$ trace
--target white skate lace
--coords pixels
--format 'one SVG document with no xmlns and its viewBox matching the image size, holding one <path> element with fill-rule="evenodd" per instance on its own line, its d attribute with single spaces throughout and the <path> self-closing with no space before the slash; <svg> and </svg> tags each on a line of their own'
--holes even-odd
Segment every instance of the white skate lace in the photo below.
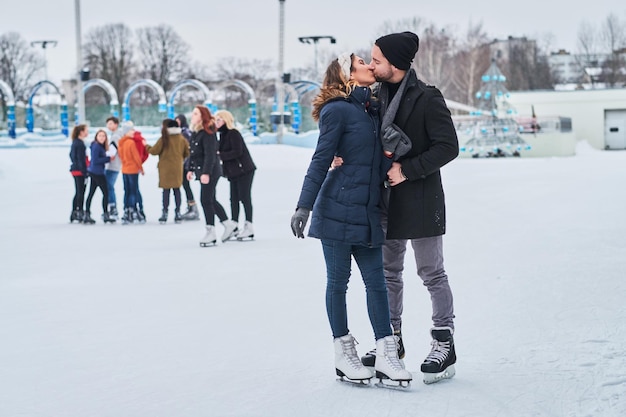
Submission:
<svg viewBox="0 0 626 417">
<path fill-rule="evenodd" d="M 394 335 L 392 339 L 385 339 L 385 358 L 390 366 L 395 370 L 401 370 L 405 368 L 400 361 L 398 354 L 398 337 Z"/>
<path fill-rule="evenodd" d="M 341 340 L 342 350 L 347 361 L 353 368 L 357 369 L 363 366 L 359 358 L 355 347 L 358 343 L 355 338 L 352 338 L 348 340 Z"/>
<path fill-rule="evenodd" d="M 450 351 L 450 342 L 440 342 L 434 339 L 431 343 L 432 348 L 431 351 L 425 360 L 425 362 L 435 362 L 440 363 L 444 362 L 448 355 Z"/>
</svg>

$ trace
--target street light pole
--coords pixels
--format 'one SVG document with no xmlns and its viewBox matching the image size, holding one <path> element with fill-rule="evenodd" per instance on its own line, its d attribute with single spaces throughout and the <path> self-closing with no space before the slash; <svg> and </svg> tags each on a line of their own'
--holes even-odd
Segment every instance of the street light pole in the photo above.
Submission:
<svg viewBox="0 0 626 417">
<path fill-rule="evenodd" d="M 284 91 L 282 78 L 284 71 L 284 8 L 285 0 L 279 0 L 279 48 L 278 71 L 275 86 L 277 97 L 277 110 L 279 117 L 279 121 L 277 127 L 277 143 L 281 145 L 283 136 L 284 124 Z"/>
<path fill-rule="evenodd" d="M 78 109 L 78 123 L 83 125 L 86 121 L 85 116 L 85 98 L 83 90 L 83 83 L 82 79 L 83 75 L 82 44 L 80 9 L 80 0 L 75 0 L 75 12 L 76 34 L 77 60 L 77 87 Z"/>
<path fill-rule="evenodd" d="M 46 52 L 47 46 L 56 47 L 58 41 L 54 40 L 42 40 L 38 41 L 32 41 L 30 46 L 41 45 L 44 55 L 44 62 L 45 80 L 48 80 L 48 71 L 47 56 Z"/>
<path fill-rule="evenodd" d="M 298 38 L 301 43 L 309 44 L 313 43 L 314 47 L 314 78 L 316 82 L 318 79 L 318 58 L 317 45 L 320 39 L 329 39 L 331 44 L 336 44 L 336 38 L 332 36 L 305 36 Z"/>
</svg>

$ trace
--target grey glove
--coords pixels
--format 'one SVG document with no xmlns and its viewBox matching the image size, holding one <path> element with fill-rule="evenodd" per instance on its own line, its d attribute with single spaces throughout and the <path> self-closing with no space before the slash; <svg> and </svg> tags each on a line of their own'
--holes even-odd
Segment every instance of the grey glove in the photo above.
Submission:
<svg viewBox="0 0 626 417">
<path fill-rule="evenodd" d="M 409 152 L 412 146 L 411 142 L 407 135 L 397 126 L 394 123 L 385 128 L 382 134 L 382 140 L 383 150 L 392 154 L 397 158 L 404 155 Z"/>
<path fill-rule="evenodd" d="M 311 210 L 303 208 L 297 208 L 294 214 L 291 219 L 291 228 L 294 235 L 299 238 L 304 238 L 304 230 L 310 214 Z"/>
</svg>

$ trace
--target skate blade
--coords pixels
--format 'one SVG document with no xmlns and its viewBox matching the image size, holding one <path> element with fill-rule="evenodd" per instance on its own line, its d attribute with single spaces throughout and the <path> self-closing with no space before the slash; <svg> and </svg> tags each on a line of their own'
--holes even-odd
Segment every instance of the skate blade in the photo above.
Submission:
<svg viewBox="0 0 626 417">
<path fill-rule="evenodd" d="M 222 240 L 223 244 L 224 243 L 230 240 L 235 240 L 236 238 L 236 234 L 234 233 L 232 234 L 227 237 L 223 239 Z"/>
<path fill-rule="evenodd" d="M 438 373 L 423 373 L 424 377 L 423 382 L 426 384 L 431 384 L 436 383 L 440 381 L 454 377 L 455 373 L 455 369 L 454 365 L 451 365 L 442 372 Z"/>
<path fill-rule="evenodd" d="M 412 379 L 391 379 L 385 374 L 376 370 L 376 377 L 379 381 L 376 386 L 387 388 L 398 389 L 405 389 L 409 388 Z"/>
<path fill-rule="evenodd" d="M 406 390 L 410 388 L 410 381 L 396 381 L 388 379 L 380 379 L 379 377 L 379 381 L 374 386 L 381 388 L 397 390 L 402 390 L 400 391 Z"/>
<path fill-rule="evenodd" d="M 337 378 L 337 381 L 357 387 L 368 387 L 373 384 L 371 384 L 371 378 L 360 380 L 356 380 L 350 379 L 344 376 L 342 377 Z"/>
<path fill-rule="evenodd" d="M 336 368 L 336 373 L 339 378 L 337 380 L 341 382 L 352 384 L 358 386 L 369 386 L 372 378 L 372 376 L 366 378 L 360 379 L 354 379 L 347 377 L 344 373 L 337 369 Z"/>
<path fill-rule="evenodd" d="M 216 241 L 212 241 L 214 242 L 200 242 L 200 246 L 203 247 L 217 246 L 216 245 Z"/>
<path fill-rule="evenodd" d="M 252 236 L 241 237 L 237 237 L 236 240 L 240 242 L 245 241 L 253 241 L 254 239 L 254 235 L 250 235 Z"/>
</svg>

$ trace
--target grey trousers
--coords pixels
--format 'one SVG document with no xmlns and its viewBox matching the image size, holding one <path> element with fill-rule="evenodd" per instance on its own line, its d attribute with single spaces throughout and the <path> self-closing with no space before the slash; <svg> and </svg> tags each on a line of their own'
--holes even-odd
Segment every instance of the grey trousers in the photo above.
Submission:
<svg viewBox="0 0 626 417">
<path fill-rule="evenodd" d="M 418 274 L 430 293 L 432 305 L 432 319 L 434 327 L 449 327 L 454 329 L 453 297 L 443 263 L 443 236 L 430 237 L 410 240 L 413 249 Z M 407 240 L 386 240 L 383 246 L 383 253 L 384 271 L 387 284 L 391 323 L 395 331 L 401 331 L 403 306 L 403 277 L 404 261 L 407 245 Z M 383 228 L 386 234 L 386 218 L 383 217 Z"/>
</svg>

